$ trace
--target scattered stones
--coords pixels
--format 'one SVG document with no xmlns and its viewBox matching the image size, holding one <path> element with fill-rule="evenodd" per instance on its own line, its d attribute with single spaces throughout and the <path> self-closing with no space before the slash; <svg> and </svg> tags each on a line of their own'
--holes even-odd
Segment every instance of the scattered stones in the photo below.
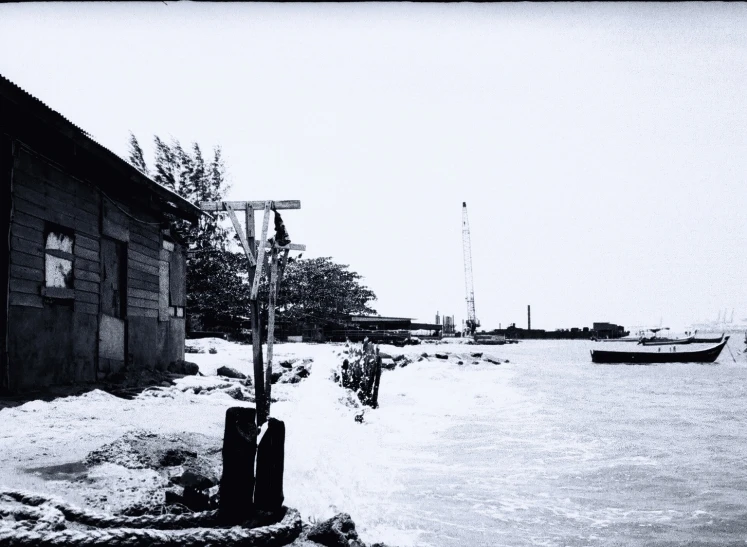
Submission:
<svg viewBox="0 0 747 547">
<path fill-rule="evenodd" d="M 447 354 L 443 354 L 437 353 L 435 355 L 436 358 L 445 360 L 448 359 L 448 355 Z"/>
<path fill-rule="evenodd" d="M 185 487 L 183 495 L 183 504 L 189 509 L 196 512 L 206 511 L 208 509 L 210 500 L 208 494 L 191 487 Z"/>
<path fill-rule="evenodd" d="M 477 353 L 471 353 L 470 356 L 476 358 L 481 358 L 483 355 L 482 351 Z"/>
<path fill-rule="evenodd" d="M 104 445 L 88 454 L 83 461 L 84 465 L 91 466 L 106 463 L 118 464 L 129 469 L 152 469 L 156 470 L 179 465 L 189 465 L 207 476 L 212 472 L 207 469 L 202 470 L 206 462 L 201 462 L 198 454 L 206 453 L 215 447 L 213 438 L 202 435 L 185 433 L 166 435 L 162 435 L 143 430 L 136 430 L 127 433 L 115 441 Z"/>
<path fill-rule="evenodd" d="M 186 470 L 184 473 L 178 476 L 172 477 L 171 481 L 175 484 L 185 487 L 189 487 L 199 491 L 207 490 L 218 484 L 218 481 L 213 477 L 209 477 L 197 472 L 190 470 Z"/>
<path fill-rule="evenodd" d="M 362 411 L 358 413 L 357 413 L 354 418 L 357 423 L 363 423 L 364 421 L 364 412 Z"/>
<path fill-rule="evenodd" d="M 330 519 L 315 525 L 311 527 L 307 533 L 308 540 L 318 543 L 326 547 L 358 547 L 363 545 L 360 541 L 354 523 L 348 513 L 339 513 Z"/>
<path fill-rule="evenodd" d="M 242 401 L 247 399 L 244 394 L 243 390 L 238 386 L 227 389 L 224 392 L 231 397 L 236 400 Z"/>
<path fill-rule="evenodd" d="M 492 364 L 500 365 L 501 363 L 501 361 L 500 360 L 488 357 L 486 357 L 485 356 L 484 361 L 488 362 Z"/>
<path fill-rule="evenodd" d="M 277 382 L 287 384 L 292 384 L 299 383 L 302 379 L 306 378 L 310 375 L 309 364 L 300 364 L 291 370 L 280 372 L 278 377 Z M 273 372 L 273 379 L 277 373 Z"/>
<path fill-rule="evenodd" d="M 183 495 L 183 489 L 171 488 L 165 489 L 165 505 L 170 506 L 181 506 L 183 511 L 170 511 L 173 513 L 186 512 L 186 506 L 185 501 Z"/>
<path fill-rule="evenodd" d="M 428 353 L 424 352 L 421 355 L 422 358 L 427 359 L 429 357 Z"/>
<path fill-rule="evenodd" d="M 241 379 L 246 379 L 246 375 L 233 368 L 225 366 L 223 366 L 217 369 L 217 374 L 228 378 Z"/>
<path fill-rule="evenodd" d="M 403 367 L 407 366 L 408 364 L 413 363 L 411 359 L 404 355 L 399 355 L 395 357 L 394 356 L 393 360 L 398 366 Z"/>
<path fill-rule="evenodd" d="M 190 459 L 193 459 L 197 457 L 197 453 L 192 451 L 181 448 L 170 448 L 164 452 L 159 461 L 160 466 L 165 467 L 172 467 L 182 465 Z"/>
<path fill-rule="evenodd" d="M 286 360 L 279 362 L 279 366 L 287 369 L 291 369 L 293 366 L 298 360 L 299 359 L 289 359 L 291 360 Z"/>
<path fill-rule="evenodd" d="M 199 366 L 195 363 L 190 362 L 186 361 L 180 359 L 169 364 L 167 370 L 172 373 L 188 375 L 194 375 L 198 374 L 199 370 Z"/>
<path fill-rule="evenodd" d="M 205 350 L 201 348 L 194 346 L 189 345 L 185 345 L 185 353 L 191 353 L 200 354 L 205 353 Z"/>
<path fill-rule="evenodd" d="M 381 362 L 382 368 L 389 370 L 395 369 L 397 364 L 396 363 L 392 358 L 388 357 L 384 358 L 383 356 Z"/>
<path fill-rule="evenodd" d="M 465 363 L 461 360 L 460 360 L 456 363 L 459 365 L 463 365 Z"/>
<path fill-rule="evenodd" d="M 473 361 L 472 364 L 474 365 L 478 365 L 480 364 L 479 361 Z"/>
<path fill-rule="evenodd" d="M 208 351 L 211 354 L 217 354 L 217 349 L 213 347 L 210 347 Z"/>
</svg>

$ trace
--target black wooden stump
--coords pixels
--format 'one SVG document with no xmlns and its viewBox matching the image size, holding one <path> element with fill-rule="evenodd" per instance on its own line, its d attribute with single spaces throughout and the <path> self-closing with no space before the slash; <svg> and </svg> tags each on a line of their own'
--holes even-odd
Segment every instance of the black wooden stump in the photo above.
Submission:
<svg viewBox="0 0 747 547">
<path fill-rule="evenodd" d="M 254 493 L 254 504 L 257 509 L 263 511 L 275 511 L 281 508 L 284 500 L 283 488 L 284 456 L 285 426 L 283 422 L 273 418 L 268 418 L 267 429 L 259 442 L 257 453 L 257 475 Z"/>
<path fill-rule="evenodd" d="M 255 409 L 242 407 L 231 407 L 226 412 L 225 429 L 222 454 L 223 460 L 223 470 L 220 483 L 219 518 L 223 523 L 230 525 L 241 524 L 252 517 L 253 511 L 252 496 L 255 486 L 254 464 L 257 451 L 257 438 L 256 415 Z"/>
</svg>

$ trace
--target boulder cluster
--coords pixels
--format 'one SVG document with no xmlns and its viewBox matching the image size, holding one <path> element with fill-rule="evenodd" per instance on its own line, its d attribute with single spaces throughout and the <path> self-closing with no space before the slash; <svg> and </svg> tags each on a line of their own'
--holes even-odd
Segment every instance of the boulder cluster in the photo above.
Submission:
<svg viewBox="0 0 747 547">
<path fill-rule="evenodd" d="M 321 546 L 328 547 L 390 547 L 383 543 L 375 543 L 368 546 L 360 540 L 353 521 L 350 515 L 346 513 L 340 513 L 325 521 L 311 525 L 305 526 L 302 534 L 288 547 L 317 547 Z"/>
</svg>

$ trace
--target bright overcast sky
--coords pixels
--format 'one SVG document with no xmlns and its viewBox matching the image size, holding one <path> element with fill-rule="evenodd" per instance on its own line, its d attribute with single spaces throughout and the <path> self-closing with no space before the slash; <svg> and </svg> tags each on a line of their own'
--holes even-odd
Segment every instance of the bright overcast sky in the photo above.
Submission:
<svg viewBox="0 0 747 547">
<path fill-rule="evenodd" d="M 178 2 L 174 3 L 0 4 L 0 72 L 93 135 L 99 143 L 126 157 L 129 130 L 139 138 L 151 160 L 153 134 L 223 148 L 231 182 L 231 200 L 300 199 L 303 208 L 283 216 L 293 240 L 308 245 L 307 257 L 330 256 L 361 274 L 378 296 L 378 313 L 432 321 L 437 311 L 455 316 L 458 324 L 466 315 L 461 225 L 461 202 L 467 201 L 471 228 L 476 310 L 484 327 L 526 326 L 526 304 L 532 304 L 533 327 L 551 329 L 609 321 L 627 325 L 653 324 L 680 325 L 716 317 L 719 310 L 736 308 L 736 320 L 747 316 L 747 3 L 579 4 L 239 4 Z"/>
</svg>

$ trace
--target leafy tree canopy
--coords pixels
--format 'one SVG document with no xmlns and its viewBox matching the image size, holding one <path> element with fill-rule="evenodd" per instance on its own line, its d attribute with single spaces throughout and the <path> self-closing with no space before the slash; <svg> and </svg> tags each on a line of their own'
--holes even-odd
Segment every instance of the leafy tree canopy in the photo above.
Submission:
<svg viewBox="0 0 747 547">
<path fill-rule="evenodd" d="M 189 250 L 187 262 L 187 315 L 201 314 L 205 325 L 216 324 L 221 318 L 247 317 L 249 302 L 248 265 L 243 252 L 231 252 L 230 245 L 231 239 L 238 240 L 232 229 L 227 230 L 220 225 L 221 214 L 212 214 L 213 218 L 202 217 L 197 228 L 183 222 L 175 222 L 175 227 L 187 244 Z M 370 303 L 377 299 L 372 290 L 361 284 L 362 276 L 349 270 L 349 266 L 334 263 L 331 258 L 289 259 L 279 288 L 276 312 L 280 320 L 293 325 L 311 321 L 326 323 L 333 322 L 349 314 L 376 314 Z M 160 184 L 193 202 L 223 200 L 228 188 L 225 178 L 225 170 L 220 147 L 213 148 L 213 158 L 206 159 L 197 143 L 185 150 L 176 139 L 168 143 L 154 136 L 155 159 L 153 168 L 149 168 L 136 137 L 131 134 L 129 144 L 129 161 L 136 168 Z M 259 297 L 263 316 L 267 314 L 269 282 L 267 268 L 264 268 Z"/>
<path fill-rule="evenodd" d="M 361 284 L 362 275 L 348 270 L 349 266 L 334 263 L 330 257 L 309 259 L 296 259 L 288 262 L 278 293 L 276 313 L 289 324 L 308 322 L 332 323 L 350 314 L 377 314 L 370 304 L 377 299 L 372 290 Z M 263 279 L 261 295 L 267 291 L 267 280 Z M 267 298 L 262 298 L 262 302 L 267 302 Z"/>
</svg>

